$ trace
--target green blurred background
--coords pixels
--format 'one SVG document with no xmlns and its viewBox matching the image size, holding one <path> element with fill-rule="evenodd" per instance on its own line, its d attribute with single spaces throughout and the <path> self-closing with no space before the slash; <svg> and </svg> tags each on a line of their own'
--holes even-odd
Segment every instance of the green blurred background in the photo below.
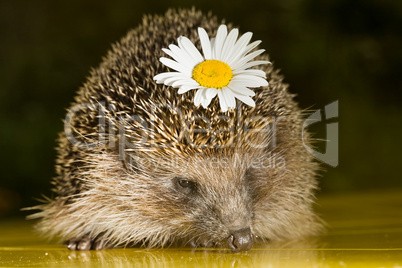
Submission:
<svg viewBox="0 0 402 268">
<path fill-rule="evenodd" d="M 143 14 L 152 13 L 162 14 L 170 7 L 195 7 L 206 12 L 210 10 L 220 18 L 239 26 L 241 30 L 254 32 L 254 40 L 261 39 L 263 48 L 269 53 L 277 68 L 280 68 L 302 108 L 318 109 L 338 99 L 340 114 L 338 119 L 340 132 L 339 165 L 336 169 L 323 165 L 327 170 L 321 180 L 322 193 L 353 191 L 374 190 L 382 188 L 402 188 L 401 138 L 402 134 L 401 83 L 402 43 L 402 0 L 283 0 L 233 1 L 213 0 L 193 2 L 181 0 L 149 1 L 120 0 L 116 1 L 1 0 L 0 7 L 0 217 L 24 215 L 19 208 L 36 204 L 41 194 L 50 195 L 50 178 L 54 176 L 55 140 L 58 132 L 63 129 L 62 118 L 77 89 L 85 80 L 91 67 L 96 67 L 112 43 L 118 41 L 127 31 L 140 23 Z M 314 127 L 318 137 L 325 137 L 325 122 Z"/>
</svg>

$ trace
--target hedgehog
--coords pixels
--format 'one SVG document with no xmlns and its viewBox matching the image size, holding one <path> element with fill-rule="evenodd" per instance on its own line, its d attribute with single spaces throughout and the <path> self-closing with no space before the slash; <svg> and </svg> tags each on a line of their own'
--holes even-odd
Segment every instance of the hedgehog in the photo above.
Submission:
<svg viewBox="0 0 402 268">
<path fill-rule="evenodd" d="M 138 246 L 151 247 L 185 246 L 194 247 L 220 247 L 238 251 L 250 250 L 255 242 L 267 243 L 302 239 L 319 234 L 322 229 L 321 219 L 313 212 L 314 195 L 317 188 L 317 175 L 318 165 L 304 147 L 312 139 L 303 127 L 303 111 L 299 108 L 282 77 L 272 64 L 265 64 L 259 67 L 266 77 L 267 85 L 254 88 L 255 107 L 236 100 L 236 106 L 223 111 L 217 98 L 211 99 L 206 108 L 193 102 L 196 93 L 193 89 L 179 95 L 175 87 L 155 82 L 155 75 L 171 70 L 159 60 L 165 55 L 162 49 L 176 42 L 178 36 L 186 36 L 200 51 L 202 45 L 196 31 L 200 26 L 211 36 L 215 36 L 221 21 L 211 14 L 195 10 L 171 10 L 162 15 L 146 15 L 140 25 L 114 44 L 98 68 L 93 69 L 86 81 L 79 90 L 64 120 L 65 130 L 59 134 L 57 150 L 56 177 L 52 180 L 54 196 L 34 208 L 40 210 L 29 218 L 41 218 L 35 227 L 43 234 L 63 240 L 70 250 L 83 250 Z M 255 59 L 268 62 L 269 57 L 264 52 Z M 227 29 L 234 29 L 229 23 Z"/>
</svg>

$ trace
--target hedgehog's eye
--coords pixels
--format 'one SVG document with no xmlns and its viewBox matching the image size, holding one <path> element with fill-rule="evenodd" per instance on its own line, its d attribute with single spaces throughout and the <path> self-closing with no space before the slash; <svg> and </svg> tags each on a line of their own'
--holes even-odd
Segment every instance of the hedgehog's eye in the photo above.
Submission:
<svg viewBox="0 0 402 268">
<path fill-rule="evenodd" d="M 179 179 L 178 182 L 179 185 L 184 188 L 189 188 L 193 186 L 193 182 L 190 181 L 185 179 Z"/>
<path fill-rule="evenodd" d="M 182 192 L 188 194 L 192 192 L 196 187 L 196 183 L 183 177 L 176 177 L 172 180 L 175 182 L 176 186 L 177 189 Z"/>
</svg>

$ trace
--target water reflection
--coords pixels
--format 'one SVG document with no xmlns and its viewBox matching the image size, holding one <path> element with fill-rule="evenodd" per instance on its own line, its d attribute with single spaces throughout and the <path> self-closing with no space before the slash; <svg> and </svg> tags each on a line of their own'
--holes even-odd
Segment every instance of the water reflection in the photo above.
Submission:
<svg viewBox="0 0 402 268">
<path fill-rule="evenodd" d="M 320 243 L 314 240 L 282 244 L 258 245 L 252 250 L 247 252 L 233 253 L 229 250 L 219 249 L 197 249 L 183 248 L 153 249 L 142 249 L 134 248 L 105 250 L 101 251 L 81 251 L 56 250 L 49 252 L 46 264 L 48 266 L 60 266 L 61 263 L 77 267 L 185 267 L 287 267 L 300 267 L 300 265 L 308 267 L 312 267 L 322 262 L 322 252 L 316 249 Z"/>
</svg>

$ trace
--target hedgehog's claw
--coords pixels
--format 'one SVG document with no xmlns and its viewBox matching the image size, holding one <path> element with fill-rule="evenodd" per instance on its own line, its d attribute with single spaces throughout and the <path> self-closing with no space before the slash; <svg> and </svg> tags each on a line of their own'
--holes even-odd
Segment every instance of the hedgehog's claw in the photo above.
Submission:
<svg viewBox="0 0 402 268">
<path fill-rule="evenodd" d="M 107 248 L 108 248 L 106 244 L 103 239 L 97 240 L 92 240 L 87 237 L 82 237 L 84 238 L 76 239 L 71 239 L 66 241 L 65 244 L 66 244 L 68 249 L 73 250 L 101 250 Z"/>
<path fill-rule="evenodd" d="M 105 240 L 99 240 L 95 242 L 94 242 L 92 246 L 93 249 L 96 250 L 101 250 L 107 248 L 108 248 L 108 247 L 104 241 Z"/>
<path fill-rule="evenodd" d="M 198 245 L 195 240 L 190 240 L 188 243 L 189 246 L 193 248 L 197 248 Z"/>
<path fill-rule="evenodd" d="M 78 246 L 80 241 L 79 239 L 70 239 L 71 240 L 67 240 L 65 243 L 68 249 L 73 250 L 79 250 Z"/>
<path fill-rule="evenodd" d="M 200 242 L 201 247 L 206 248 L 210 248 L 215 246 L 215 243 L 213 241 L 204 239 Z"/>
</svg>

